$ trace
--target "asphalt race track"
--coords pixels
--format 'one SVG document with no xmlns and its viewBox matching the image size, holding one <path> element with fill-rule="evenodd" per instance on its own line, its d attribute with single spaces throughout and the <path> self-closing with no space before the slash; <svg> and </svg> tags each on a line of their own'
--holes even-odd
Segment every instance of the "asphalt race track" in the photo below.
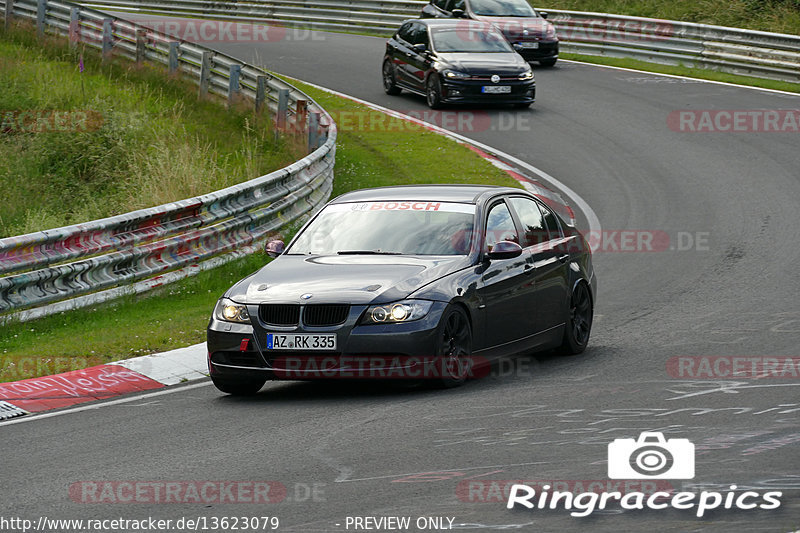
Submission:
<svg viewBox="0 0 800 533">
<path fill-rule="evenodd" d="M 278 516 L 283 531 L 345 531 L 348 516 L 451 517 L 454 529 L 546 531 L 793 531 L 800 527 L 800 377 L 677 375 L 667 361 L 686 356 L 797 357 L 800 338 L 800 240 L 800 152 L 797 132 L 684 132 L 669 128 L 671 111 L 799 109 L 800 97 L 763 91 L 560 61 L 555 69 L 536 69 L 537 101 L 530 110 L 448 110 L 480 117 L 482 131 L 458 131 L 538 167 L 565 183 L 593 207 L 607 236 L 594 256 L 600 288 L 590 348 L 577 357 L 522 356 L 500 363 L 491 376 L 449 391 L 369 383 L 270 383 L 253 399 L 228 398 L 209 385 L 178 387 L 163 394 L 0 427 L 0 498 L 3 516 L 64 518 Z M 698 520 L 692 510 L 621 510 L 615 505 L 584 518 L 571 517 L 565 509 L 508 509 L 496 489 L 508 480 L 588 486 L 589 480 L 602 480 L 607 491 L 606 450 L 613 439 L 636 436 L 642 431 L 662 431 L 666 437 L 690 439 L 697 448 L 695 479 L 668 481 L 674 489 L 727 492 L 732 484 L 760 492 L 783 491 L 779 510 L 715 510 Z M 290 30 L 276 42 L 212 43 L 213 47 L 244 60 L 397 110 L 425 112 L 424 99 L 414 96 L 387 97 L 381 88 L 380 68 L 384 39 Z M 83 503 L 68 490 L 77 481 L 143 481 L 192 480 L 275 481 L 286 486 L 287 499 L 277 504 Z M 656 251 L 614 251 L 623 230 L 670 240 Z M 635 482 L 625 490 L 649 490 Z"/>
</svg>

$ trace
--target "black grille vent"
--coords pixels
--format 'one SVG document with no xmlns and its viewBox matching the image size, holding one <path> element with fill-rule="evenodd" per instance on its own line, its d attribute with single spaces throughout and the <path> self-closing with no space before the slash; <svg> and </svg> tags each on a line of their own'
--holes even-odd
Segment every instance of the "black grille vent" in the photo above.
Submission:
<svg viewBox="0 0 800 533">
<path fill-rule="evenodd" d="M 349 305 L 333 304 L 321 304 L 317 305 L 309 305 L 304 307 L 303 320 L 304 324 L 310 326 L 332 326 L 342 324 L 346 320 L 349 313 Z"/>
<path fill-rule="evenodd" d="M 267 324 L 282 326 L 294 326 L 298 324 L 299 320 L 300 309 L 299 305 L 291 304 L 263 304 L 259 306 L 259 313 L 261 321 Z"/>
</svg>

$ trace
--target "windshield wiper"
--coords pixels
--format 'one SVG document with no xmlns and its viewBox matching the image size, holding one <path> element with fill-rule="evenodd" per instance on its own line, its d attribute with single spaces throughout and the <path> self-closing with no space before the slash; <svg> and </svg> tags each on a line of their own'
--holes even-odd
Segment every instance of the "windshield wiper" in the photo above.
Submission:
<svg viewBox="0 0 800 533">
<path fill-rule="evenodd" d="M 338 251 L 337 254 L 342 255 L 402 255 L 402 252 L 385 251 L 379 250 L 348 250 L 344 251 Z"/>
</svg>

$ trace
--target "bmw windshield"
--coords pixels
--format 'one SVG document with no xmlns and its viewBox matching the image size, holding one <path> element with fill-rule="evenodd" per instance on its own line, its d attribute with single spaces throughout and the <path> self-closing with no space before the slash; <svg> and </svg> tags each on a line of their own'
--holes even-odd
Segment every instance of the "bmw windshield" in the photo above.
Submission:
<svg viewBox="0 0 800 533">
<path fill-rule="evenodd" d="M 440 53 L 503 53 L 514 52 L 503 35 L 497 32 L 483 28 L 470 28 L 467 24 L 463 27 L 432 29 L 432 36 L 433 48 Z"/>
<path fill-rule="evenodd" d="M 487 16 L 510 17 L 537 17 L 538 15 L 530 5 L 524 0 L 471 0 L 470 5 L 471 9 L 476 15 Z"/>
<path fill-rule="evenodd" d="M 384 254 L 421 255 L 464 255 L 469 253 L 475 208 L 472 204 L 426 201 L 398 201 L 394 202 L 371 202 L 332 204 L 326 207 L 292 243 L 286 253 L 297 255 L 352 255 Z"/>
</svg>

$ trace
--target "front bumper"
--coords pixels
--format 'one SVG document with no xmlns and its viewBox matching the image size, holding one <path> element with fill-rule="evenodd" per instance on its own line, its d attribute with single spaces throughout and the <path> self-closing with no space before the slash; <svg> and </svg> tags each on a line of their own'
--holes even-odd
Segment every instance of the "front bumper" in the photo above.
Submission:
<svg viewBox="0 0 800 533">
<path fill-rule="evenodd" d="M 352 306 L 347 320 L 342 325 L 326 327 L 308 327 L 301 324 L 295 327 L 272 327 L 259 321 L 258 306 L 248 306 L 252 324 L 232 324 L 212 318 L 207 329 L 208 366 L 210 374 L 215 377 L 286 379 L 324 379 L 420 377 L 420 368 L 436 355 L 439 318 L 447 304 L 435 301 L 428 314 L 421 319 L 406 323 L 373 325 L 357 325 L 367 306 Z M 337 350 L 327 351 L 266 350 L 266 337 L 267 333 L 337 334 Z"/>
<path fill-rule="evenodd" d="M 464 80 L 442 79 L 442 103 L 455 104 L 477 103 L 520 104 L 529 104 L 535 101 L 536 92 L 535 81 L 503 80 L 495 84 L 487 80 Z M 511 86 L 511 93 L 488 94 L 481 91 L 483 86 Z"/>
<path fill-rule="evenodd" d="M 528 62 L 535 61 L 557 59 L 559 52 L 559 41 L 555 40 L 556 41 L 538 41 L 538 48 L 534 49 L 529 48 L 525 48 L 518 53 Z"/>
</svg>

